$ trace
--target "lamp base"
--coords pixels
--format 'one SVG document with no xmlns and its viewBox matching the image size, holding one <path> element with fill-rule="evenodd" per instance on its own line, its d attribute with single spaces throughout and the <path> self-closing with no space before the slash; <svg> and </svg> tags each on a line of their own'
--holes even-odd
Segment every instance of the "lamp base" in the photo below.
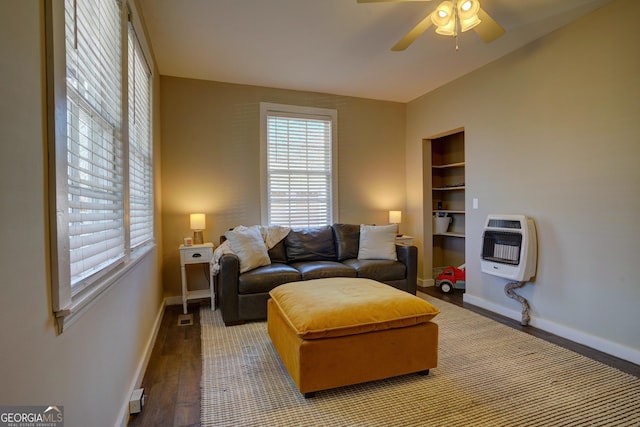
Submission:
<svg viewBox="0 0 640 427">
<path fill-rule="evenodd" d="M 193 242 L 195 244 L 202 244 L 204 243 L 203 238 L 203 231 L 194 231 Z"/>
</svg>

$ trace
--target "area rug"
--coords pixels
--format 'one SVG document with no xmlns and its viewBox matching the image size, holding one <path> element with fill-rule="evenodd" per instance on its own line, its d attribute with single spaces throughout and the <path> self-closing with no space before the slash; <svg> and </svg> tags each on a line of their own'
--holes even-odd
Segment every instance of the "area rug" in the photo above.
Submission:
<svg viewBox="0 0 640 427">
<path fill-rule="evenodd" d="M 287 373 L 269 339 L 265 321 L 230 327 L 224 327 L 219 312 L 204 308 L 200 311 L 203 361 L 201 426 L 531 426 L 640 426 L 640 379 L 570 351 L 506 326 L 467 310 L 420 293 L 418 295 L 439 308 L 442 312 L 434 320 L 440 325 L 439 364 L 428 376 L 408 375 L 320 392 L 314 398 L 306 399 L 301 395 Z"/>
</svg>

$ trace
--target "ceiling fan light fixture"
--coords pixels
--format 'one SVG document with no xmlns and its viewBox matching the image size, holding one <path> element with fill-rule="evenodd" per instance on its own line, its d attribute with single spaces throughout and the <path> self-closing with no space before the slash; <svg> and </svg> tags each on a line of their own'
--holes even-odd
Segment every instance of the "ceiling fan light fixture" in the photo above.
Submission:
<svg viewBox="0 0 640 427">
<path fill-rule="evenodd" d="M 459 5 L 459 12 L 462 14 L 468 13 L 471 14 L 477 14 L 477 13 L 479 9 L 479 5 L 478 1 L 472 0 L 468 0 L 461 2 Z"/>
<path fill-rule="evenodd" d="M 470 30 L 482 22 L 477 15 L 479 11 L 480 7 L 478 0 L 467 0 L 458 4 L 458 14 L 460 21 L 460 30 L 463 32 Z"/>
<path fill-rule="evenodd" d="M 461 19 L 460 22 L 460 28 L 462 32 L 468 31 L 476 26 L 481 23 L 481 20 L 476 16 L 474 16 L 468 19 Z"/>
<path fill-rule="evenodd" d="M 456 35 L 456 31 L 455 20 L 450 20 L 446 25 L 437 27 L 435 31 L 436 31 L 437 34 L 448 36 L 454 36 Z"/>
<path fill-rule="evenodd" d="M 455 25 L 454 12 L 454 7 L 451 1 L 446 0 L 439 4 L 434 13 L 431 14 L 432 21 L 438 28 L 445 27 L 451 23 Z"/>
<path fill-rule="evenodd" d="M 505 34 L 505 30 L 480 6 L 480 0 L 439 0 L 437 7 L 427 15 L 395 44 L 390 50 L 395 51 L 403 51 L 432 25 L 436 27 L 435 32 L 440 35 L 451 36 L 455 39 L 455 46 L 458 51 L 459 33 L 473 29 L 485 43 L 490 43 Z M 389 2 L 395 3 L 417 1 L 431 1 L 429 0 L 357 0 L 358 3 Z"/>
</svg>

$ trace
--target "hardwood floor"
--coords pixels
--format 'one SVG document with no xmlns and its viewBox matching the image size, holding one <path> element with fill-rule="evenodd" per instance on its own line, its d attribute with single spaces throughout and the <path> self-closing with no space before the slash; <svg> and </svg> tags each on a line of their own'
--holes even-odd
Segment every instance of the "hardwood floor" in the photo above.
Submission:
<svg viewBox="0 0 640 427">
<path fill-rule="evenodd" d="M 178 319 L 182 312 L 182 306 L 167 306 L 151 357 L 141 386 L 145 389 L 145 406 L 140 414 L 132 416 L 128 426 L 153 426 L 200 427 L 200 406 L 201 350 L 199 309 L 201 305 L 209 307 L 209 302 L 195 302 L 188 305 L 188 312 L 193 314 L 193 326 L 178 326 Z M 569 349 L 640 378 L 640 366 L 631 363 L 529 326 L 523 326 L 518 322 L 463 302 L 463 291 L 455 290 L 450 294 L 444 294 L 437 287 L 419 288 L 420 291 L 432 296 L 478 313 L 513 328 Z"/>
<path fill-rule="evenodd" d="M 130 417 L 129 426 L 155 426 L 194 427 L 200 426 L 200 406 L 201 398 L 200 383 L 202 370 L 201 355 L 201 332 L 199 314 L 200 304 L 210 307 L 208 302 L 197 302 L 188 304 L 188 312 L 193 315 L 193 325 L 179 326 L 177 321 L 182 313 L 182 305 L 166 306 L 163 318 L 142 384 L 145 396 L 145 404 L 141 413 Z"/>
</svg>

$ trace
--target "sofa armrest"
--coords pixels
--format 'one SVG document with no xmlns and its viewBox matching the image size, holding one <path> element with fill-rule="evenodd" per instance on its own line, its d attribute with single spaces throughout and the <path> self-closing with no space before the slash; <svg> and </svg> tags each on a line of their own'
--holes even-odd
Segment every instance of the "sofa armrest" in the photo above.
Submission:
<svg viewBox="0 0 640 427">
<path fill-rule="evenodd" d="M 217 280 L 217 288 L 219 301 L 219 305 L 224 323 L 227 325 L 242 323 L 241 319 L 238 316 L 238 298 L 239 292 L 238 288 L 239 272 L 239 258 L 234 254 L 223 254 L 219 261 L 220 268 Z"/>
<path fill-rule="evenodd" d="M 398 261 L 403 263 L 406 267 L 407 292 L 411 293 L 415 295 L 417 292 L 417 246 L 396 245 L 396 249 Z"/>
</svg>

